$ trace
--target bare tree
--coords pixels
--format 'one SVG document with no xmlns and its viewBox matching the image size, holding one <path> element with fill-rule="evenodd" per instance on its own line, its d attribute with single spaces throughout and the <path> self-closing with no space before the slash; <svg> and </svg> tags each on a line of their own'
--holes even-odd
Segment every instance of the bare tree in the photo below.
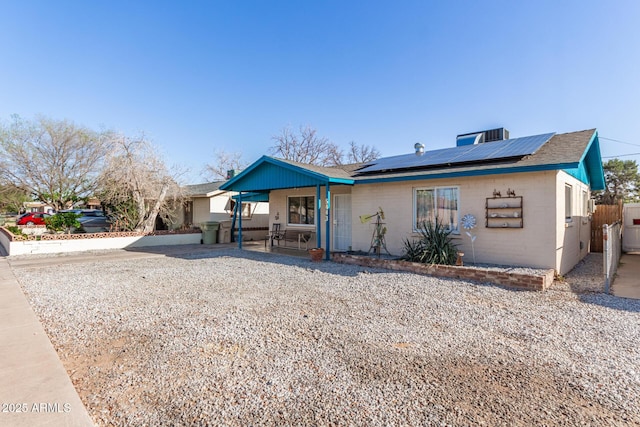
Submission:
<svg viewBox="0 0 640 427">
<path fill-rule="evenodd" d="M 326 138 L 317 136 L 317 131 L 309 126 L 300 128 L 299 134 L 293 133 L 289 127 L 284 128 L 280 135 L 276 135 L 272 139 L 277 142 L 275 146 L 271 147 L 271 153 L 279 156 L 285 159 L 303 163 L 321 166 L 337 166 L 345 164 L 345 153 L 340 147 Z M 357 145 L 352 141 L 349 145 L 346 155 L 346 163 L 363 163 L 379 158 L 380 153 L 375 147 L 364 145 Z"/>
<path fill-rule="evenodd" d="M 178 174 L 170 172 L 154 146 L 142 136 L 138 138 L 130 138 L 123 136 L 114 137 L 113 148 L 107 159 L 106 166 L 101 175 L 99 182 L 101 189 L 99 196 L 104 203 L 110 206 L 117 218 L 129 225 L 124 227 L 147 233 L 154 230 L 157 216 L 172 217 L 175 202 L 180 196 L 180 188 L 177 182 Z"/>
<path fill-rule="evenodd" d="M 60 121 L 39 117 L 32 122 L 23 120 L 18 116 L 13 116 L 13 121 L 8 125 L 0 125 L 0 180 L 6 184 L 12 184 L 32 195 L 35 199 L 48 204 L 57 209 L 67 208 L 74 202 L 93 193 L 96 187 L 97 177 L 109 145 L 109 132 L 99 133 L 66 120 Z"/>
<path fill-rule="evenodd" d="M 205 166 L 203 174 L 207 179 L 227 179 L 227 172 L 230 170 L 241 170 L 246 167 L 246 163 L 241 160 L 242 155 L 238 152 L 230 153 L 223 150 L 216 150 L 214 154 L 215 158 L 215 162 Z"/>
<path fill-rule="evenodd" d="M 377 159 L 380 157 L 380 153 L 375 147 L 366 145 L 365 144 L 357 145 L 354 141 L 350 141 L 347 157 L 348 163 L 364 163 L 372 161 Z"/>
<path fill-rule="evenodd" d="M 31 200 L 28 194 L 23 190 L 12 184 L 0 184 L 0 212 L 19 212 L 23 207 L 23 203 Z"/>
<path fill-rule="evenodd" d="M 317 135 L 317 131 L 309 126 L 301 126 L 299 134 L 293 133 L 290 127 L 284 128 L 279 135 L 272 137 L 276 144 L 270 148 L 271 153 L 285 159 L 307 164 L 322 166 L 332 166 L 336 164 L 336 160 L 342 157 L 341 153 L 337 145 L 332 142 L 328 139 Z"/>
</svg>

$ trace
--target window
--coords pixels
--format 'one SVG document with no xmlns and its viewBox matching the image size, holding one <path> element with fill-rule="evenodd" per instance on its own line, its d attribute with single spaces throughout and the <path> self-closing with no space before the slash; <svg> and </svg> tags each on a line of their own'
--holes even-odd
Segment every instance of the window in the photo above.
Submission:
<svg viewBox="0 0 640 427">
<path fill-rule="evenodd" d="M 566 222 L 571 222 L 572 220 L 572 186 L 568 184 L 565 184 L 565 218 Z"/>
<path fill-rule="evenodd" d="M 425 222 L 430 222 L 434 223 L 436 218 L 449 230 L 456 234 L 459 234 L 459 189 L 456 187 L 440 187 L 428 189 L 414 189 L 414 230 L 417 230 L 419 225 Z"/>
<path fill-rule="evenodd" d="M 243 202 L 242 205 L 242 217 L 245 218 L 251 218 L 252 214 L 252 204 L 247 202 Z M 236 204 L 237 202 L 231 198 L 230 197 L 226 206 L 225 205 L 225 209 L 228 213 L 229 211 L 229 216 L 232 217 L 234 213 Z"/>
<path fill-rule="evenodd" d="M 303 196 L 299 197 L 295 197 L 288 197 L 288 224 L 311 225 L 315 224 L 315 196 Z"/>
<path fill-rule="evenodd" d="M 582 190 L 582 215 L 586 218 L 589 214 L 589 199 L 588 194 L 586 190 Z"/>
</svg>

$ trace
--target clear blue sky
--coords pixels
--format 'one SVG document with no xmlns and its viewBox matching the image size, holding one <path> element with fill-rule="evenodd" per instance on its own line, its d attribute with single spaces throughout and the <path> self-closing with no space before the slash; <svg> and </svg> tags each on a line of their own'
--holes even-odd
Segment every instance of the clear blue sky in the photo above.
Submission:
<svg viewBox="0 0 640 427">
<path fill-rule="evenodd" d="M 412 152 L 415 141 L 431 149 L 454 146 L 456 134 L 505 126 L 512 137 L 597 128 L 601 137 L 622 141 L 628 144 L 601 139 L 602 156 L 616 156 L 640 152 L 640 2 L 634 1 L 360 1 L 43 1 L 17 0 L 0 2 L 0 119 L 9 120 L 12 113 L 30 119 L 40 114 L 56 119 L 67 119 L 98 130 L 101 126 L 133 135 L 143 132 L 161 147 L 169 162 L 190 167 L 189 183 L 202 182 L 200 171 L 218 149 L 241 153 L 248 163 L 267 153 L 274 135 L 286 126 L 310 125 L 332 141 L 345 146 L 351 141 L 375 146 L 385 156 Z M 619 157 L 640 161 L 640 155 Z"/>
</svg>

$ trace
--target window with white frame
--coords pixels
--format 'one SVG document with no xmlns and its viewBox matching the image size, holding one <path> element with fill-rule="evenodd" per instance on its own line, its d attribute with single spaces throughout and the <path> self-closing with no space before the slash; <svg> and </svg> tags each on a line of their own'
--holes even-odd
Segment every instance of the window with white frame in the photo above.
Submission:
<svg viewBox="0 0 640 427">
<path fill-rule="evenodd" d="M 565 184 L 565 218 L 566 222 L 570 222 L 572 221 L 573 203 L 573 190 L 571 185 L 567 184 Z"/>
<path fill-rule="evenodd" d="M 439 223 L 443 224 L 447 229 L 456 234 L 459 233 L 459 187 L 436 187 L 434 188 L 418 188 L 414 189 L 414 231 L 418 229 L 421 224 L 429 222 L 435 223 L 436 217 Z"/>
<path fill-rule="evenodd" d="M 251 218 L 253 213 L 252 208 L 252 204 L 247 202 L 242 202 L 242 218 Z M 228 212 L 230 217 L 234 216 L 235 207 L 237 202 L 230 197 L 224 209 Z"/>
<path fill-rule="evenodd" d="M 586 218 L 589 214 L 589 200 L 588 193 L 586 190 L 582 190 L 582 216 Z"/>
<path fill-rule="evenodd" d="M 288 216 L 287 220 L 290 225 L 315 225 L 315 196 L 291 196 L 287 198 L 288 212 Z"/>
</svg>

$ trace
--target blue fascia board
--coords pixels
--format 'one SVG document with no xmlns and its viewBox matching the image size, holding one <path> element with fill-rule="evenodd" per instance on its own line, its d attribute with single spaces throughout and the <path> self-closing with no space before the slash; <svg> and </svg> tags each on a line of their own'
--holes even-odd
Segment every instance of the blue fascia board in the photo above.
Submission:
<svg viewBox="0 0 640 427">
<path fill-rule="evenodd" d="M 263 156 L 242 172 L 221 186 L 221 190 L 242 191 L 266 191 L 276 189 L 281 189 L 314 186 L 318 184 L 326 185 L 330 183 L 353 185 L 355 180 L 343 178 L 332 177 L 295 165 L 280 160 L 269 156 Z M 278 170 L 282 170 L 285 174 L 274 174 Z"/>
<path fill-rule="evenodd" d="M 571 168 L 563 169 L 563 171 L 580 181 L 590 186 L 590 181 L 589 176 L 583 162 L 580 162 L 578 168 Z"/>
<path fill-rule="evenodd" d="M 242 201 L 247 202 L 269 202 L 269 192 L 250 192 L 248 193 L 244 193 L 241 195 Z M 232 199 L 237 200 L 240 196 L 240 194 L 232 195 Z"/>
<path fill-rule="evenodd" d="M 233 185 L 243 178 L 270 157 L 263 155 L 263 156 L 241 172 L 220 186 L 219 189 L 224 190 L 233 190 Z"/>
<path fill-rule="evenodd" d="M 339 178 L 330 177 L 328 181 L 333 184 L 338 184 L 353 185 L 355 182 L 355 180 L 353 179 Z"/>
<path fill-rule="evenodd" d="M 597 131 L 595 131 L 581 157 L 578 167 L 576 168 L 565 169 L 564 171 L 584 183 L 589 185 L 592 190 L 605 190 L 605 181 L 601 155 L 600 153 L 599 142 Z"/>
<path fill-rule="evenodd" d="M 445 172 L 437 174 L 423 175 L 416 175 L 400 177 L 376 178 L 365 179 L 357 180 L 355 184 L 366 184 L 390 182 L 412 181 L 421 180 L 428 180 L 446 178 L 469 177 L 517 173 L 534 172 L 554 170 L 572 169 L 578 167 L 579 163 L 564 163 L 562 164 L 557 164 L 534 166 L 525 166 L 508 168 L 476 170 L 457 172 Z"/>
<path fill-rule="evenodd" d="M 585 160 L 589 172 L 591 188 L 593 190 L 604 190 L 606 187 L 605 177 L 597 132 L 596 131 L 594 137 L 589 147 Z"/>
<path fill-rule="evenodd" d="M 280 166 L 293 172 L 300 173 L 316 179 L 319 181 L 324 182 L 344 184 L 349 184 L 353 185 L 354 181 L 353 179 L 341 178 L 333 177 L 316 172 L 305 168 L 280 161 L 279 159 L 268 157 L 272 162 L 270 162 L 274 164 Z"/>
</svg>

